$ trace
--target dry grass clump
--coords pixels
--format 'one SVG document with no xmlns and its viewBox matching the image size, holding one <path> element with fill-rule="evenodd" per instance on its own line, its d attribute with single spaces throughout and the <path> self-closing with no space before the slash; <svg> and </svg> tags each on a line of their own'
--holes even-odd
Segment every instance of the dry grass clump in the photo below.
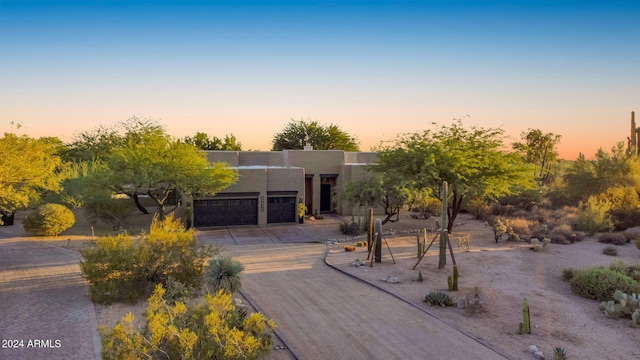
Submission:
<svg viewBox="0 0 640 360">
<path fill-rule="evenodd" d="M 475 286 L 462 292 L 461 296 L 457 298 L 457 307 L 465 309 L 468 315 L 472 315 L 480 313 L 485 313 L 489 312 L 489 304 L 492 303 L 495 298 L 495 294 L 491 293 L 490 294 L 483 290 L 479 286 Z"/>
<path fill-rule="evenodd" d="M 522 237 L 531 235 L 532 226 L 536 225 L 536 222 L 522 218 L 513 218 L 509 220 L 509 225 L 514 229 L 512 230 Z"/>
</svg>

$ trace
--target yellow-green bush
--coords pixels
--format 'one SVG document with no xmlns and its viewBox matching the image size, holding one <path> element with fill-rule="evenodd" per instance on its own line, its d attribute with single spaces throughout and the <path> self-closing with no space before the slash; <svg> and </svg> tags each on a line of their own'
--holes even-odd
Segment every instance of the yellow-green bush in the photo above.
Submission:
<svg viewBox="0 0 640 360">
<path fill-rule="evenodd" d="M 63 231 L 71 227 L 75 222 L 75 218 L 71 210 L 60 204 L 45 204 L 40 207 L 34 212 L 26 216 L 23 222 L 24 229 L 30 234 L 40 236 L 57 236 Z"/>
<path fill-rule="evenodd" d="M 138 239 L 124 234 L 97 238 L 95 247 L 80 251 L 83 258 L 80 264 L 83 275 L 90 283 L 91 298 L 94 302 L 107 303 L 114 301 L 126 301 L 135 302 L 139 297 L 149 294 L 155 285 L 159 283 L 166 284 L 170 277 L 188 287 L 198 287 L 201 281 L 205 262 L 212 255 L 219 252 L 218 248 L 196 244 L 192 229 L 185 230 L 183 224 L 169 215 L 164 221 L 154 219 L 148 234 L 144 234 Z"/>
<path fill-rule="evenodd" d="M 611 208 L 611 203 L 605 199 L 594 196 L 590 196 L 586 203 L 580 203 L 576 225 L 576 229 L 586 231 L 590 236 L 597 232 L 613 230 L 614 224 L 612 219 L 608 212 Z"/>
<path fill-rule="evenodd" d="M 134 318 L 130 312 L 111 329 L 100 328 L 102 344 L 102 358 L 106 360 L 139 359 L 182 359 L 186 360 L 213 359 L 255 359 L 262 358 L 270 352 L 272 343 L 272 334 L 275 328 L 274 322 L 266 318 L 260 313 L 246 314 L 236 308 L 230 294 L 222 290 L 213 295 L 207 294 L 203 302 L 190 307 L 180 301 L 171 306 L 164 298 L 165 289 L 158 284 L 149 300 L 142 330 L 138 330 L 133 324 Z"/>
</svg>

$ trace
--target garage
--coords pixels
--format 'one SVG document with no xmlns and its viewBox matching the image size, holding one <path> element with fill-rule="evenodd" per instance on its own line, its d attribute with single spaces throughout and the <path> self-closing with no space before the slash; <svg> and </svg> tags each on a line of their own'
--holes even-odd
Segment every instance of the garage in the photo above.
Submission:
<svg viewBox="0 0 640 360">
<path fill-rule="evenodd" d="M 258 202 L 257 195 L 254 196 L 247 196 L 235 198 L 223 198 L 201 199 L 194 200 L 193 204 L 194 214 L 194 227 L 222 226 L 243 225 L 258 225 Z"/>
<path fill-rule="evenodd" d="M 288 223 L 296 221 L 296 200 L 297 192 L 268 192 L 267 207 L 267 223 Z"/>
</svg>

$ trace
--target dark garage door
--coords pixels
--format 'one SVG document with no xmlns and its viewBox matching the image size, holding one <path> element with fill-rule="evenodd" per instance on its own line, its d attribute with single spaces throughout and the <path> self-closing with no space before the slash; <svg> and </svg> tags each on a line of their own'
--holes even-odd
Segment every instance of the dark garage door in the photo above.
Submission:
<svg viewBox="0 0 640 360">
<path fill-rule="evenodd" d="M 296 202 L 296 197 L 269 197 L 267 205 L 267 223 L 279 223 L 296 222 L 296 210 L 295 206 Z"/>
<path fill-rule="evenodd" d="M 216 199 L 194 200 L 194 227 L 219 226 L 242 225 L 256 225 L 258 222 L 258 213 L 257 198 L 247 198 L 243 199 Z"/>
</svg>

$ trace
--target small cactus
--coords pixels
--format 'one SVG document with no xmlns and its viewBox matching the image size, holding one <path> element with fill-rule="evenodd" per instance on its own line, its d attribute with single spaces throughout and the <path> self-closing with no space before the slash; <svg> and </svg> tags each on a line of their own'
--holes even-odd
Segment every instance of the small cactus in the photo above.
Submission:
<svg viewBox="0 0 640 360">
<path fill-rule="evenodd" d="M 418 280 L 416 281 L 421 282 L 423 282 L 424 281 L 423 276 L 420 270 L 418 273 Z"/>
<path fill-rule="evenodd" d="M 608 317 L 614 319 L 623 318 L 630 319 L 629 326 L 636 327 L 640 324 L 640 300 L 637 294 L 634 293 L 629 295 L 619 290 L 616 290 L 613 296 L 613 300 L 605 301 L 599 304 L 599 309 Z"/>
<path fill-rule="evenodd" d="M 458 280 L 459 274 L 457 266 L 458 265 L 454 265 L 453 270 L 453 277 L 452 282 L 453 280 L 452 287 L 453 291 L 458 291 Z"/>
<path fill-rule="evenodd" d="M 453 291 L 453 280 L 452 276 L 448 276 L 447 280 L 448 284 L 448 287 L 449 291 Z"/>
<path fill-rule="evenodd" d="M 453 300 L 446 293 L 438 292 L 429 292 L 423 301 L 433 306 L 438 306 L 442 307 L 453 306 L 454 304 Z"/>
</svg>

